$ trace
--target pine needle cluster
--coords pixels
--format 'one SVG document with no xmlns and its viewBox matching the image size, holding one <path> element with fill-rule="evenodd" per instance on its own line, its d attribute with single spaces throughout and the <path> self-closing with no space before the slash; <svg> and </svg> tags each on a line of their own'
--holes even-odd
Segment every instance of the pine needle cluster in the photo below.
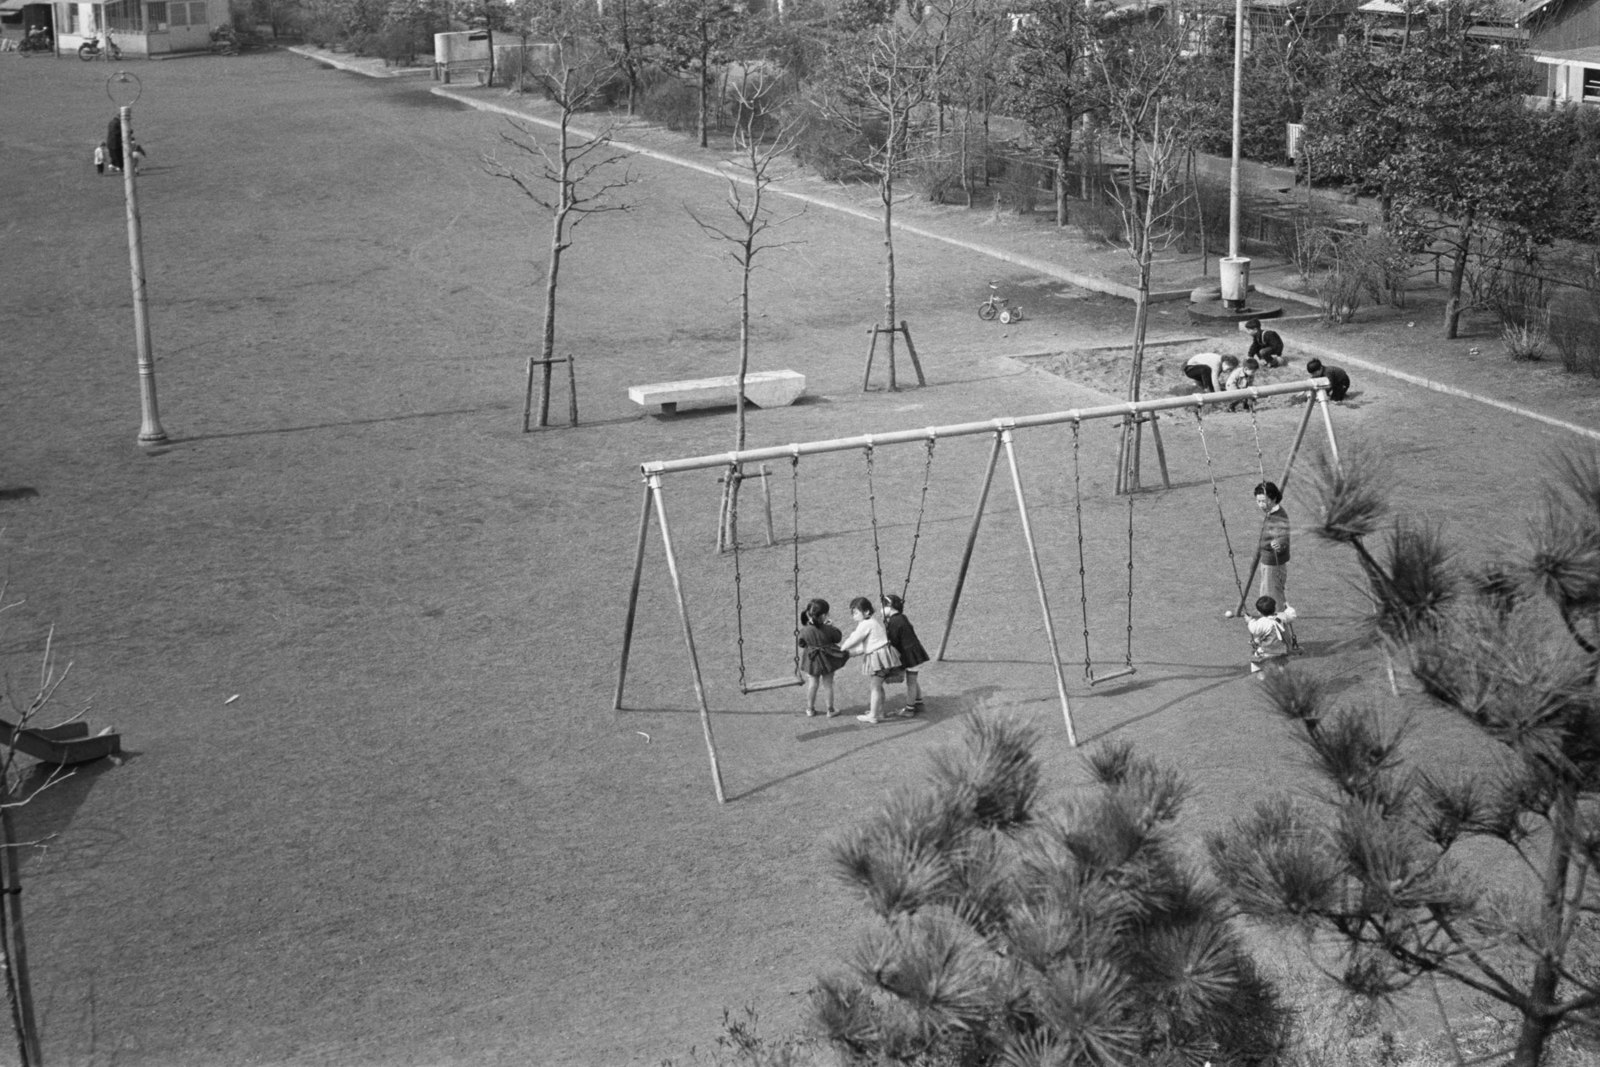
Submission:
<svg viewBox="0 0 1600 1067">
<path fill-rule="evenodd" d="M 1332 934 L 1342 953 L 1335 975 L 1350 993 L 1384 997 L 1424 977 L 1445 978 L 1504 1006 L 1518 1023 L 1505 1060 L 1517 1067 L 1537 1067 L 1557 1035 L 1600 1035 L 1600 972 L 1585 963 L 1596 949 L 1593 917 L 1600 909 L 1594 871 L 1600 852 L 1600 703 L 1596 627 L 1600 612 L 1600 460 L 1586 454 L 1561 456 L 1544 506 L 1530 523 L 1526 547 L 1491 560 L 1475 574 L 1462 574 L 1439 530 L 1401 520 L 1389 523 L 1382 468 L 1358 449 L 1341 465 L 1325 459 L 1319 471 L 1320 535 L 1353 548 L 1366 576 L 1376 637 L 1411 672 L 1438 707 L 1472 723 L 1491 744 L 1489 765 L 1445 771 L 1419 766 L 1403 749 L 1411 721 L 1372 704 L 1335 706 L 1328 688 L 1298 666 L 1284 670 L 1261 687 L 1269 706 L 1298 728 L 1308 762 L 1322 788 L 1315 800 L 1274 797 L 1206 841 L 1214 869 L 1244 913 L 1313 934 Z M 1483 856 L 1499 855 L 1517 878 L 1490 888 L 1473 876 Z M 1381 558 L 1368 552 L 1364 541 L 1385 537 Z"/>
<path fill-rule="evenodd" d="M 961 747 L 937 755 L 924 782 L 895 795 L 878 814 L 840 836 L 833 849 L 837 873 L 860 894 L 879 922 L 858 943 L 845 973 L 821 979 L 812 1001 L 815 1025 L 849 1063 L 1095 1067 L 1261 1062 L 1282 1046 L 1287 1016 L 1235 937 L 1223 899 L 1177 856 L 1170 833 L 1188 789 L 1180 777 L 1121 746 L 1105 746 L 1087 759 L 1096 785 L 1080 796 L 1048 803 L 1042 792 L 1037 730 L 1016 720 L 969 718 Z"/>
</svg>

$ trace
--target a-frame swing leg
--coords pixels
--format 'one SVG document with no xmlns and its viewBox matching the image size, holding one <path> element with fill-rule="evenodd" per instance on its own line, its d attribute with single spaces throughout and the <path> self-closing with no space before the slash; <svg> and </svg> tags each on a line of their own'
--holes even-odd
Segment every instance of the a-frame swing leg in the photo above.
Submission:
<svg viewBox="0 0 1600 1067">
<path fill-rule="evenodd" d="M 1031 530 L 1024 491 L 1012 440 L 1012 431 L 1008 428 L 1000 432 L 1007 454 L 1018 504 L 1022 528 L 1029 552 L 1056 678 L 1069 744 L 1076 748 L 1077 742 L 1067 692 L 1065 677 L 1036 545 Z"/>
<path fill-rule="evenodd" d="M 1001 445 L 1000 435 L 997 431 L 994 437 L 977 503 L 956 578 L 942 636 L 934 660 L 943 662 L 955 615 L 969 567 L 996 468 Z"/>
<path fill-rule="evenodd" d="M 1286 495 L 1288 481 L 1295 461 L 1308 429 L 1313 405 L 1308 403 L 1303 413 L 1290 451 L 1278 483 L 1281 492 Z M 1243 617 L 1245 605 L 1249 599 L 1249 593 L 1259 569 L 1259 550 L 1253 555 L 1248 575 L 1242 586 L 1242 597 L 1236 609 L 1236 616 Z M 1331 422 L 1324 409 L 1324 416 L 1328 432 L 1330 447 L 1334 447 Z M 1334 455 L 1337 465 L 1337 452 L 1335 446 Z M 1322 397 L 1322 391 L 1318 390 L 1318 396 Z"/>
<path fill-rule="evenodd" d="M 718 803 L 726 803 L 726 796 L 712 729 L 704 685 L 696 651 L 687 605 L 671 539 L 659 474 L 651 474 L 648 478 L 649 491 L 652 497 L 671 579 L 680 615 L 704 737 L 708 751 Z"/>
<path fill-rule="evenodd" d="M 623 693 L 641 583 L 644 556 L 652 503 L 652 492 L 647 484 L 644 492 L 631 585 L 629 594 L 620 655 L 618 675 L 613 708 L 619 711 L 622 707 Z"/>
</svg>

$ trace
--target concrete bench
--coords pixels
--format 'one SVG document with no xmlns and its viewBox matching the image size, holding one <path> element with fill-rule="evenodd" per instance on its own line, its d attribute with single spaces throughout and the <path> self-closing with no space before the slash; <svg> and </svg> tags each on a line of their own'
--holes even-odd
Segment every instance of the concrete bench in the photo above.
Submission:
<svg viewBox="0 0 1600 1067">
<path fill-rule="evenodd" d="M 674 413 L 681 407 L 710 407 L 736 404 L 738 393 L 736 374 L 710 378 L 658 383 L 629 387 L 628 394 L 631 401 L 647 408 L 658 405 L 663 413 Z M 790 369 L 749 373 L 744 380 L 746 401 L 762 408 L 790 405 L 805 392 L 805 376 Z"/>
</svg>

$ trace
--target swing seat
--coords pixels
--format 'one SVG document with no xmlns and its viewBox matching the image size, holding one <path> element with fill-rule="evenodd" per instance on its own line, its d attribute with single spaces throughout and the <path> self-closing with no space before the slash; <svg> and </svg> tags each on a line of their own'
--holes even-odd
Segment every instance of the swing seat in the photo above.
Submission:
<svg viewBox="0 0 1600 1067">
<path fill-rule="evenodd" d="M 792 675 L 773 679 L 748 683 L 741 687 L 741 692 L 745 694 L 804 685 L 804 677 L 797 675 Z"/>
<path fill-rule="evenodd" d="M 1098 684 L 1102 684 L 1116 679 L 1135 674 L 1138 668 L 1128 666 L 1108 673 L 1097 675 L 1089 671 L 1087 677 L 1088 684 L 1092 687 Z"/>
</svg>

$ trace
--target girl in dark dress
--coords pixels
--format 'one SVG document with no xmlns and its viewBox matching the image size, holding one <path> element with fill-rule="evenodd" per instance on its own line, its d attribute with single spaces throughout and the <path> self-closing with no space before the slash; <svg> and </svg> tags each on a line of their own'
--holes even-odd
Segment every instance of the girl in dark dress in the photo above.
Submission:
<svg viewBox="0 0 1600 1067">
<path fill-rule="evenodd" d="M 903 600 L 899 595 L 887 594 L 882 597 L 884 620 L 890 643 L 898 653 L 902 664 L 906 689 L 906 705 L 900 715 L 914 716 L 923 710 L 923 703 L 918 676 L 917 667 L 929 661 L 930 657 L 921 643 L 912 624 L 903 613 Z"/>
<path fill-rule="evenodd" d="M 838 648 L 842 634 L 840 630 L 832 625 L 828 617 L 830 607 L 827 601 L 817 598 L 809 601 L 801 614 L 798 641 L 801 648 L 801 669 L 806 681 L 806 717 L 816 716 L 816 695 L 819 688 L 825 689 L 827 697 L 827 717 L 837 717 L 833 674 L 849 657 Z"/>
</svg>

